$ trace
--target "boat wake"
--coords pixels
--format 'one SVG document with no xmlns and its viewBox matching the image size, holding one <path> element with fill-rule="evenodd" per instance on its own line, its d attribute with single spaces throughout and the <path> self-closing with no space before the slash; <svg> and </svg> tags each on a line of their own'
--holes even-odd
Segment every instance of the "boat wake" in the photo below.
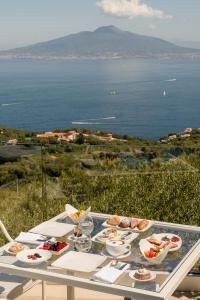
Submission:
<svg viewBox="0 0 200 300">
<path fill-rule="evenodd" d="M 163 80 L 166 82 L 173 82 L 177 80 L 176 78 L 172 78 L 172 79 Z"/>
<path fill-rule="evenodd" d="M 100 125 L 103 123 L 93 122 L 88 122 L 76 121 L 72 121 L 72 124 L 79 125 Z"/>
<path fill-rule="evenodd" d="M 84 125 L 98 125 L 103 124 L 95 121 L 109 120 L 116 119 L 115 115 L 110 117 L 97 118 L 89 119 L 74 121 L 72 121 L 72 124 L 82 125 L 86 124 Z"/>
<path fill-rule="evenodd" d="M 22 103 L 23 102 L 16 102 L 12 103 L 6 103 L 0 104 L 0 106 L 4 106 L 2 107 L 9 106 L 18 105 Z"/>
</svg>

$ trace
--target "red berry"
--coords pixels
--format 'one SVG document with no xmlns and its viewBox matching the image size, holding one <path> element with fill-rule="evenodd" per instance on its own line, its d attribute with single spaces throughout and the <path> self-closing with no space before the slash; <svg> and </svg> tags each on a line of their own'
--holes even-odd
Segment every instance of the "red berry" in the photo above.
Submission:
<svg viewBox="0 0 200 300">
<path fill-rule="evenodd" d="M 171 238 L 172 243 L 173 242 L 177 242 L 180 241 L 180 238 L 175 236 Z"/>
</svg>

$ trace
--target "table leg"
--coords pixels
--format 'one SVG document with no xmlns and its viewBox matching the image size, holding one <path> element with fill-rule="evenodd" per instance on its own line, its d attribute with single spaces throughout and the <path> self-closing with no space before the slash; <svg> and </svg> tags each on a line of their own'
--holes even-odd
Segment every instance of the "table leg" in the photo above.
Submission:
<svg viewBox="0 0 200 300">
<path fill-rule="evenodd" d="M 75 291 L 74 287 L 70 286 L 67 286 L 67 300 L 75 300 Z"/>
<path fill-rule="evenodd" d="M 46 300 L 46 281 L 42 281 L 42 300 Z"/>
</svg>

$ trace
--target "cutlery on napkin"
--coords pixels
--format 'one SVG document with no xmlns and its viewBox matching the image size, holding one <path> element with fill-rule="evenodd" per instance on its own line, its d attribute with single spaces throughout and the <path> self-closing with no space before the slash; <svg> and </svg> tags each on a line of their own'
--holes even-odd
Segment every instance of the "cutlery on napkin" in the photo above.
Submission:
<svg viewBox="0 0 200 300">
<path fill-rule="evenodd" d="M 99 281 L 107 283 L 114 283 L 123 273 L 125 271 L 130 267 L 130 265 L 126 263 L 120 263 L 120 262 L 115 266 L 113 267 L 110 262 L 107 266 L 104 267 L 93 276 L 93 280 Z"/>
<path fill-rule="evenodd" d="M 17 238 L 16 237 L 15 241 L 23 243 L 38 244 L 44 243 L 45 242 L 49 240 L 50 238 L 45 236 L 33 233 L 27 232 L 21 232 Z"/>
</svg>

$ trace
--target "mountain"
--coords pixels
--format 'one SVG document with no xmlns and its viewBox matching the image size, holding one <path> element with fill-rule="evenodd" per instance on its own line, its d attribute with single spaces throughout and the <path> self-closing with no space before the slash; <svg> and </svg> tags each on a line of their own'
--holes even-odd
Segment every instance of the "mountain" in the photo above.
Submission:
<svg viewBox="0 0 200 300">
<path fill-rule="evenodd" d="M 85 31 L 75 34 L 71 34 L 67 36 L 49 41 L 39 43 L 29 46 L 6 51 L 0 51 L 0 58 L 14 58 L 59 59 L 97 59 L 120 58 L 133 58 L 137 57 L 146 58 L 169 58 L 173 57 L 177 58 L 184 57 L 196 57 L 200 58 L 200 50 L 181 47 L 174 44 L 158 38 L 135 34 L 130 32 L 121 30 L 114 26 L 106 26 L 98 28 L 94 32 Z"/>
<path fill-rule="evenodd" d="M 178 40 L 174 40 L 171 42 L 175 43 L 175 44 L 180 46 L 183 47 L 191 48 L 200 49 L 200 41 L 190 41 Z"/>
</svg>

